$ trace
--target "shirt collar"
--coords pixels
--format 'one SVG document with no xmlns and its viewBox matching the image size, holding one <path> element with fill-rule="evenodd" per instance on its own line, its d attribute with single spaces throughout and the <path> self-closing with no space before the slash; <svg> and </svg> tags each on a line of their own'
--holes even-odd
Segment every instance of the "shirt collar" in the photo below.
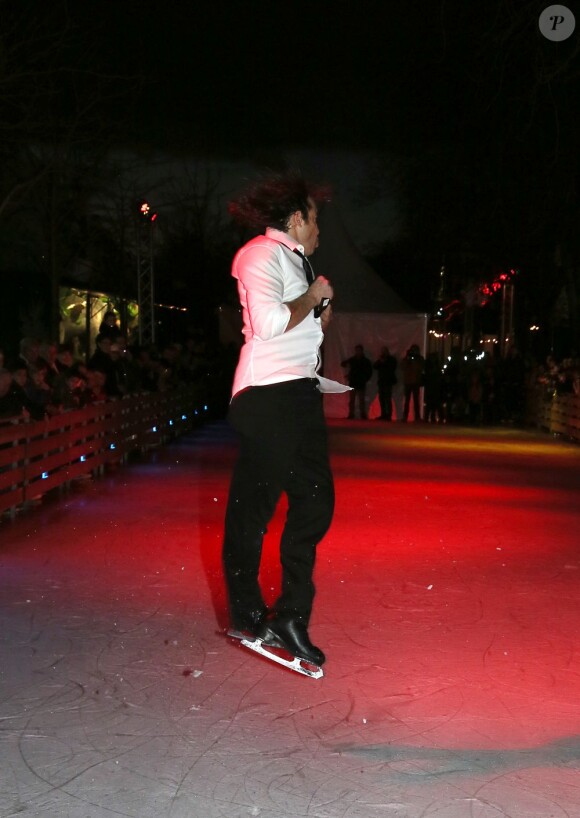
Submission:
<svg viewBox="0 0 580 818">
<path fill-rule="evenodd" d="M 294 251 L 295 249 L 299 250 L 302 255 L 304 255 L 304 247 L 293 239 L 288 233 L 267 226 L 266 231 L 266 237 L 283 244 L 291 250 Z"/>
</svg>

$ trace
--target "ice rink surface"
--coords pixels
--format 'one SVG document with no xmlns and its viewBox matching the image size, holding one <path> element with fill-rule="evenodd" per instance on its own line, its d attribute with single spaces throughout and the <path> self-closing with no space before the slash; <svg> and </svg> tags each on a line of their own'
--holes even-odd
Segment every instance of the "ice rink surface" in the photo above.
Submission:
<svg viewBox="0 0 580 818">
<path fill-rule="evenodd" d="M 213 424 L 100 479 L 73 485 L 71 492 L 0 523 L 0 818 L 27 816 L 50 818 L 457 818 L 576 818 L 580 815 L 580 490 L 579 446 L 541 434 L 504 428 L 485 429 L 332 421 L 329 431 L 338 502 L 333 527 L 319 547 L 311 638 L 327 653 L 324 678 L 315 681 L 281 668 L 228 640 L 220 561 L 222 523 L 235 444 L 225 424 Z M 275 550 L 285 512 L 282 502 L 266 538 L 263 584 L 271 601 L 279 581 Z"/>
</svg>

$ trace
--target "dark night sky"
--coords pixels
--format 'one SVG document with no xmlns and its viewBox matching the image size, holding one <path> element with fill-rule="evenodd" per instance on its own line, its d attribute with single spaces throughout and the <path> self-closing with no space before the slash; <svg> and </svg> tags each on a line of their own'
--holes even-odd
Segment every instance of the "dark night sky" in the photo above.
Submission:
<svg viewBox="0 0 580 818">
<path fill-rule="evenodd" d="M 149 0 L 56 0 L 54 7 L 38 0 L 21 0 L 21 13 L 30 18 L 39 11 L 64 6 L 76 25 L 71 47 L 99 74 L 134 76 L 136 90 L 112 112 L 113 126 L 120 135 L 127 126 L 120 121 L 127 110 L 133 140 L 169 151 L 236 158 L 268 159 L 287 148 L 306 147 L 320 151 L 373 151 L 392 156 L 429 151 L 444 142 L 450 145 L 485 144 L 490 117 L 519 97 L 528 106 L 538 64 L 556 54 L 565 62 L 578 37 L 557 45 L 543 41 L 536 24 L 546 0 L 484 0 L 475 4 L 460 0 L 417 0 L 352 3 L 341 0 L 292 5 L 262 0 L 213 0 L 207 3 Z M 578 0 L 567 3 L 578 13 Z M 533 116 L 533 111 L 522 109 L 522 117 Z"/>
<path fill-rule="evenodd" d="M 468 203 L 472 191 L 474 207 L 465 207 L 465 229 L 454 223 L 450 229 L 453 244 L 470 241 L 481 249 L 495 233 L 482 233 L 478 176 L 487 184 L 488 208 L 513 208 L 509 201 L 492 201 L 494 187 L 513 194 L 504 182 L 516 159 L 520 174 L 512 187 L 533 187 L 533 174 L 548 175 L 550 163 L 577 142 L 579 81 L 562 83 L 557 69 L 569 61 L 578 42 L 578 31 L 565 43 L 549 43 L 538 32 L 538 14 L 549 4 L 543 0 L 418 0 L 352 3 L 313 2 L 290 6 L 277 2 L 214 0 L 210 3 L 94 0 L 90 3 L 72 2 L 83 39 L 98 44 L 96 69 L 140 76 L 140 86 L 130 118 L 133 139 L 141 144 L 180 154 L 271 166 L 290 149 L 307 149 L 320 157 L 330 154 L 374 157 L 379 171 L 368 179 L 367 198 L 377 197 L 377 177 L 383 186 L 383 224 L 389 217 L 384 188 L 389 182 L 388 172 L 380 179 L 380 168 L 426 165 L 425 187 L 418 194 L 443 221 L 462 197 Z M 361 164 L 339 162 L 332 183 L 348 189 L 350 169 Z M 566 4 L 580 20 L 579 0 L 569 0 Z M 437 221 L 428 240 L 434 247 L 440 226 Z M 423 161 L 433 155 L 439 157 L 430 165 Z M 360 178 L 353 187 L 361 196 Z"/>
<path fill-rule="evenodd" d="M 474 32 L 469 30 L 472 17 L 464 12 L 457 20 L 445 0 L 409 0 L 404 4 L 393 2 L 359 4 L 315 2 L 290 8 L 279 2 L 216 0 L 203 6 L 174 0 L 168 3 L 128 0 L 114 4 L 107 0 L 93 0 L 90 15 L 82 14 L 82 4 L 73 4 L 83 35 L 89 43 L 98 41 L 97 69 L 141 76 L 140 87 L 132 110 L 131 129 L 138 142 L 179 153 L 227 158 L 272 167 L 287 149 L 309 149 L 319 156 L 337 151 L 375 157 L 407 151 L 411 140 L 425 140 L 447 132 L 455 138 L 463 113 L 463 99 L 473 79 L 457 68 L 460 52 L 473 50 Z M 330 180 L 335 187 L 360 189 L 360 178 L 347 180 L 354 164 L 360 172 L 361 162 L 339 164 Z M 329 162 L 320 162 L 325 173 Z"/>
<path fill-rule="evenodd" d="M 113 146 L 130 150 L 112 152 L 153 173 L 166 158 L 168 173 L 198 164 L 222 170 L 228 181 L 220 191 L 220 207 L 255 170 L 291 160 L 311 176 L 331 183 L 354 241 L 399 294 L 422 309 L 429 300 L 442 258 L 457 269 L 455 290 L 486 266 L 526 266 L 537 274 L 529 288 L 538 304 L 549 303 L 555 293 L 542 289 L 542 274 L 560 239 L 577 253 L 580 122 L 580 71 L 576 61 L 580 40 L 580 0 L 564 0 L 576 15 L 577 30 L 567 42 L 551 43 L 538 32 L 538 16 L 549 0 L 388 0 L 360 3 L 318 0 L 292 5 L 274 0 L 211 0 L 205 4 L 175 0 L 0 0 L 0 6 L 34 35 L 17 43 L 22 53 L 32 43 L 13 84 L 20 96 L 4 98 L 4 113 L 21 118 L 27 140 L 51 138 L 80 122 L 78 142 L 95 148 L 98 157 Z M 46 65 L 36 37 L 45 30 L 54 39 L 64 38 L 57 55 L 48 47 Z M 3 116 L 5 144 L 14 138 Z M 77 113 L 83 107 L 91 112 L 84 118 Z"/>
<path fill-rule="evenodd" d="M 423 108 L 422 120 L 451 114 L 456 93 L 461 93 L 462 73 L 447 77 L 450 46 L 454 51 L 453 62 L 464 44 L 468 49 L 473 32 L 465 31 L 461 43 L 453 39 L 453 20 L 441 15 L 443 6 L 435 0 L 360 4 L 319 2 L 291 8 L 276 2 L 238 2 L 219 0 L 203 5 L 179 2 L 162 3 L 100 0 L 91 4 L 90 26 L 87 35 L 94 35 L 93 20 L 100 29 L 102 69 L 115 68 L 143 74 L 146 82 L 136 116 L 145 137 L 166 144 L 188 144 L 199 150 L 233 154 L 291 145 L 324 147 L 389 148 L 401 137 L 401 125 Z M 436 109 L 429 102 L 437 97 Z"/>
</svg>

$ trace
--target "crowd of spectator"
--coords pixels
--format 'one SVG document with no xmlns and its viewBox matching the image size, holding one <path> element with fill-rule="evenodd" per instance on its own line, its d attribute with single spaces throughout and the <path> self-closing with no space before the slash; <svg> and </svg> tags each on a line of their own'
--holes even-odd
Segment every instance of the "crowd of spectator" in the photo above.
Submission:
<svg viewBox="0 0 580 818">
<path fill-rule="evenodd" d="M 559 361 L 552 355 L 548 355 L 544 361 L 536 366 L 534 372 L 535 382 L 539 384 L 544 388 L 546 397 L 552 397 L 556 395 L 571 394 L 580 395 L 580 357 L 572 355 L 565 357 Z"/>
<path fill-rule="evenodd" d="M 465 352 L 458 349 L 452 349 L 450 355 L 441 363 L 434 352 L 427 357 L 424 378 L 425 420 L 433 422 L 466 423 L 472 425 L 504 423 L 520 423 L 524 421 L 526 400 L 528 364 L 516 346 L 511 346 L 503 358 L 474 350 Z"/>
<path fill-rule="evenodd" d="M 118 324 L 114 313 L 108 313 L 101 324 L 94 353 L 86 360 L 75 358 L 73 345 L 25 337 L 21 339 L 12 358 L 0 348 L 0 423 L 38 420 L 98 402 L 119 399 L 131 394 L 173 390 L 189 384 L 203 384 L 215 393 L 217 402 L 223 401 L 222 392 L 229 388 L 230 369 L 235 363 L 215 351 L 202 332 L 192 332 L 184 343 L 168 343 L 160 347 L 129 345 Z"/>
<path fill-rule="evenodd" d="M 452 423 L 477 425 L 502 423 L 519 424 L 525 421 L 526 401 L 530 389 L 543 388 L 547 398 L 564 394 L 580 394 L 580 358 L 572 355 L 559 360 L 550 354 L 542 363 L 523 356 L 515 345 L 510 346 L 503 357 L 472 350 L 464 351 L 456 347 L 444 358 L 432 351 L 424 358 L 417 345 L 413 344 L 400 359 L 396 360 L 385 346 L 371 368 L 371 360 L 365 356 L 362 346 L 358 345 L 354 356 L 341 363 L 348 371 L 348 384 L 353 387 L 348 418 L 355 419 L 355 398 L 360 405 L 359 418 L 367 418 L 366 391 L 373 369 L 377 371 L 377 388 L 381 411 L 378 420 L 390 421 L 393 416 L 393 389 L 396 382 L 401 384 L 403 396 L 401 421 L 407 421 L 411 415 L 413 420 L 432 423 Z"/>
<path fill-rule="evenodd" d="M 511 345 L 503 357 L 471 352 L 465 353 L 455 349 L 442 364 L 435 353 L 427 357 L 424 379 L 425 420 L 490 424 L 497 423 L 521 423 L 525 421 L 526 402 L 529 391 L 543 387 L 547 397 L 569 393 L 580 395 L 580 358 L 572 355 L 558 360 L 551 354 L 542 362 L 522 355 L 517 346 Z"/>
<path fill-rule="evenodd" d="M 238 351 L 211 344 L 202 331 L 192 331 L 183 343 L 171 342 L 158 347 L 128 344 L 113 311 L 106 313 L 96 338 L 95 349 L 87 360 L 76 358 L 73 343 L 58 343 L 27 337 L 21 339 L 12 358 L 0 348 L 0 423 L 42 419 L 98 402 L 119 399 L 131 394 L 173 390 L 189 384 L 202 384 L 206 393 L 211 393 L 216 413 L 225 414 Z M 580 356 L 570 355 L 559 360 L 550 354 L 541 362 L 522 357 L 516 346 L 510 347 L 503 358 L 455 348 L 444 360 L 434 351 L 423 358 L 416 344 L 398 361 L 384 348 L 372 367 L 361 345 L 357 355 L 341 363 L 348 369 L 349 381 L 361 370 L 361 382 L 351 383 L 355 390 L 351 397 L 349 417 L 354 417 L 356 391 L 360 417 L 366 417 L 365 386 L 376 369 L 382 420 L 391 420 L 393 387 L 399 380 L 406 396 L 402 420 L 407 419 L 412 401 L 414 419 L 434 423 L 457 423 L 486 424 L 524 422 L 527 390 L 534 387 L 543 389 L 547 398 L 564 394 L 580 394 Z M 417 404 L 419 385 L 422 389 L 422 404 Z M 363 373 L 361 362 L 367 365 Z"/>
</svg>

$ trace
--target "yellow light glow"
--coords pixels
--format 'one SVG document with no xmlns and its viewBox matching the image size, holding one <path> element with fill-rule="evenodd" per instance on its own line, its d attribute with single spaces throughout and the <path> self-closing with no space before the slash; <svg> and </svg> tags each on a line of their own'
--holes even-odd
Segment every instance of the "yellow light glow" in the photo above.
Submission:
<svg viewBox="0 0 580 818">
<path fill-rule="evenodd" d="M 462 430 L 461 434 L 454 433 L 447 426 L 435 429 L 425 428 L 425 437 L 420 434 L 406 434 L 406 428 L 400 434 L 391 432 L 377 436 L 357 435 L 357 446 L 362 449 L 392 448 L 450 451 L 462 450 L 467 452 L 502 453 L 508 452 L 527 456 L 550 455 L 556 457 L 580 459 L 580 448 L 573 443 L 561 440 L 544 440 L 539 436 L 531 435 L 527 437 L 524 432 L 519 436 L 508 430 L 490 430 L 488 435 L 484 437 L 481 431 L 473 430 L 472 434 L 467 430 Z"/>
</svg>

